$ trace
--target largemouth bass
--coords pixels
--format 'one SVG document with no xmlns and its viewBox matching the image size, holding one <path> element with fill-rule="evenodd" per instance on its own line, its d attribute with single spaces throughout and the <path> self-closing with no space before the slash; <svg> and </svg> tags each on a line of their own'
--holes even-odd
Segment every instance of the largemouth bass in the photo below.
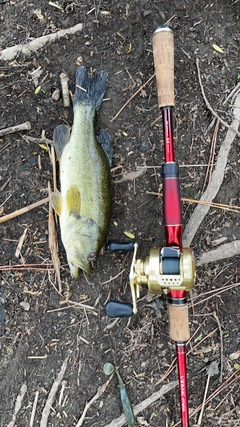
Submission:
<svg viewBox="0 0 240 427">
<path fill-rule="evenodd" d="M 105 131 L 100 132 L 98 141 L 95 134 L 95 112 L 100 108 L 107 85 L 108 73 L 101 73 L 95 72 L 90 78 L 85 67 L 81 66 L 76 70 L 76 86 L 73 104 L 74 116 L 72 130 L 66 125 L 60 125 L 54 130 L 53 141 L 60 167 L 60 176 L 61 192 L 53 193 L 51 197 L 52 205 L 60 219 L 61 238 L 65 248 L 68 262 L 72 276 L 78 278 L 80 268 L 89 274 L 92 269 L 92 262 L 96 259 L 105 240 L 109 225 L 111 213 L 111 191 L 110 174 L 111 152 L 111 139 Z"/>
</svg>

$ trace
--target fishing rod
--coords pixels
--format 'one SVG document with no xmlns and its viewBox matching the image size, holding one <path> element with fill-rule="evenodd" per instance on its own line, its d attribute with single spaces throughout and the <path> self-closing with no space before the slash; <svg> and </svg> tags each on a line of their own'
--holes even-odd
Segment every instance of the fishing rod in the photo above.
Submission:
<svg viewBox="0 0 240 427">
<path fill-rule="evenodd" d="M 193 288 L 195 280 L 195 260 L 191 248 L 182 248 L 183 223 L 179 181 L 179 167 L 175 160 L 172 115 L 174 104 L 174 39 L 172 29 L 166 25 L 155 29 L 152 37 L 153 53 L 157 87 L 158 105 L 162 113 L 164 148 L 164 162 L 162 166 L 163 200 L 163 221 L 165 233 L 165 246 L 152 248 L 149 255 L 145 260 L 137 259 L 138 244 L 109 242 L 108 250 L 134 250 L 129 277 L 132 300 L 132 304 L 115 301 L 109 301 L 106 306 L 106 314 L 110 317 L 129 317 L 137 312 L 137 300 L 140 295 L 140 286 L 144 284 L 148 286 L 149 292 L 156 295 L 167 294 L 169 313 L 169 328 L 170 338 L 175 342 L 178 372 L 181 423 L 182 427 L 189 427 L 186 352 L 186 343 L 190 337 L 188 318 L 188 310 L 187 293 Z"/>
</svg>

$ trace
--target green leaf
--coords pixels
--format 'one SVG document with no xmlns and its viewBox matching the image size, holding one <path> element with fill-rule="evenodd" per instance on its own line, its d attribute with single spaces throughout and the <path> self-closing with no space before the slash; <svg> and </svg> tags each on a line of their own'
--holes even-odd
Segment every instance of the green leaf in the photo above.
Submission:
<svg viewBox="0 0 240 427">
<path fill-rule="evenodd" d="M 35 94 L 38 94 L 41 90 L 41 86 L 38 86 L 35 90 Z"/>
<path fill-rule="evenodd" d="M 44 144 L 39 144 L 40 147 L 45 150 L 48 151 L 48 147 Z"/>
<path fill-rule="evenodd" d="M 119 384 L 120 395 L 124 413 L 128 424 L 130 427 L 134 427 L 136 426 L 135 422 L 135 418 L 134 416 L 131 402 L 127 392 L 127 390 L 118 371 L 116 369 L 115 371 L 116 373 L 118 378 Z"/>
<path fill-rule="evenodd" d="M 114 366 L 110 363 L 105 363 L 103 367 L 103 371 L 105 374 L 106 375 L 111 375 L 114 371 L 115 370 Z"/>
<path fill-rule="evenodd" d="M 218 45 L 214 44 L 212 46 L 214 50 L 216 50 L 218 52 L 223 54 L 224 52 Z"/>
<path fill-rule="evenodd" d="M 124 231 L 124 233 L 128 238 L 133 239 L 136 237 L 131 233 L 127 231 Z"/>
</svg>

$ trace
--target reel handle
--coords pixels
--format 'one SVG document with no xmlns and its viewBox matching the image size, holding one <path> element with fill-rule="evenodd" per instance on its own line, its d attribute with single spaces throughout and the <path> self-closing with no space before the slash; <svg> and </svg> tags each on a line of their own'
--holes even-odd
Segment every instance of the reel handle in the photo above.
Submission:
<svg viewBox="0 0 240 427">
<path fill-rule="evenodd" d="M 133 314 L 133 305 L 129 303 L 126 303 L 112 300 L 107 303 L 105 307 L 105 311 L 106 315 L 110 318 L 123 318 L 127 317 L 128 318 L 132 316 Z M 121 251 L 126 252 L 135 250 L 134 249 L 134 242 L 125 242 L 109 241 L 107 245 L 107 249 L 110 251 Z"/>
<path fill-rule="evenodd" d="M 107 244 L 107 250 L 112 251 L 132 251 L 134 250 L 134 242 L 125 242 L 109 241 Z"/>
<path fill-rule="evenodd" d="M 166 26 L 161 26 L 154 31 L 152 40 L 154 61 L 156 76 L 157 88 L 158 100 L 158 104 L 160 108 L 165 107 L 174 107 L 174 40 L 173 33 L 170 27 Z"/>
<path fill-rule="evenodd" d="M 122 317 L 120 318 L 126 317 L 128 318 L 132 316 L 133 314 L 133 308 L 132 304 L 128 303 L 121 302 L 117 301 L 110 301 L 106 304 L 105 309 L 105 311 L 106 315 L 110 318 L 117 318 Z"/>
</svg>

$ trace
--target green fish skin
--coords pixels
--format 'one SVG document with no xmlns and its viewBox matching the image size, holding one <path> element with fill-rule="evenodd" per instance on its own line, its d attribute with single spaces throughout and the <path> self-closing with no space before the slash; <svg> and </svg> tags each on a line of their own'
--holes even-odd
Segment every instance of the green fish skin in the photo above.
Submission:
<svg viewBox="0 0 240 427">
<path fill-rule="evenodd" d="M 81 66 L 76 71 L 76 88 L 73 106 L 74 118 L 71 133 L 69 127 L 65 125 L 59 125 L 54 131 L 53 140 L 55 149 L 60 165 L 60 176 L 61 192 L 53 193 L 51 197 L 52 206 L 60 217 L 61 238 L 66 251 L 67 258 L 71 273 L 74 278 L 78 278 L 80 268 L 89 274 L 92 269 L 92 262 L 96 259 L 105 240 L 109 225 L 111 213 L 111 186 L 110 175 L 111 149 L 110 138 L 104 131 L 102 134 L 104 141 L 97 142 L 95 131 L 95 115 L 102 102 L 106 87 L 108 74 L 95 72 L 92 77 L 88 76 L 86 68 Z"/>
</svg>

